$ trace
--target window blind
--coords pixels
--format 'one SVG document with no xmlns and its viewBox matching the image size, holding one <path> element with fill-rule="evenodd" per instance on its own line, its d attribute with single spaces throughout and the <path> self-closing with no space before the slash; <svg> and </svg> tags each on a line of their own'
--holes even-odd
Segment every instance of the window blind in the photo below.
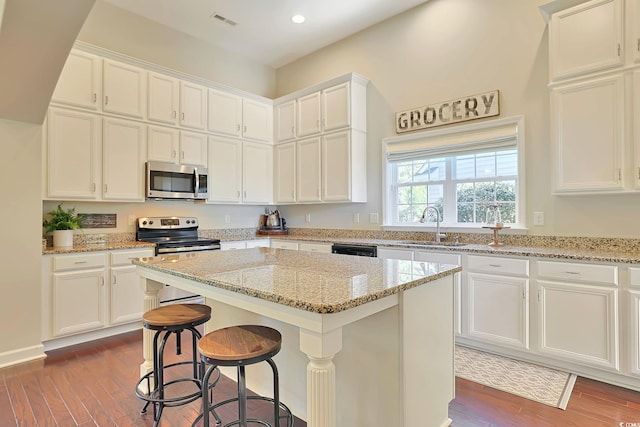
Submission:
<svg viewBox="0 0 640 427">
<path fill-rule="evenodd" d="M 514 123 L 504 126 L 500 126 L 466 132 L 442 133 L 425 134 L 408 140 L 402 140 L 386 143 L 386 154 L 388 162 L 396 162 L 468 154 L 517 148 L 517 127 Z"/>
</svg>

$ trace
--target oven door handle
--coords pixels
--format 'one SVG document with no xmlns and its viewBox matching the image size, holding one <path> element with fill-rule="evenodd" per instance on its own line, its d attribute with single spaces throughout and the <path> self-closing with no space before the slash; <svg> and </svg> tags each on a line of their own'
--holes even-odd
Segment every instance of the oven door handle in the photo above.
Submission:
<svg viewBox="0 0 640 427">
<path fill-rule="evenodd" d="M 199 176 L 197 167 L 194 167 L 194 173 L 195 191 L 194 195 L 197 199 L 199 192 Z"/>
</svg>

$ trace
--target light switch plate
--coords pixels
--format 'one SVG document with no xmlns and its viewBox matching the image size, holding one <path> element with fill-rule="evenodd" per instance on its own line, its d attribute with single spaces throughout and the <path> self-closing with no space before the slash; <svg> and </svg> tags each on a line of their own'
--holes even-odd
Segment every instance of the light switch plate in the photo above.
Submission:
<svg viewBox="0 0 640 427">
<path fill-rule="evenodd" d="M 544 224 L 544 212 L 534 212 L 533 215 L 533 225 L 536 226 L 543 226 Z"/>
</svg>

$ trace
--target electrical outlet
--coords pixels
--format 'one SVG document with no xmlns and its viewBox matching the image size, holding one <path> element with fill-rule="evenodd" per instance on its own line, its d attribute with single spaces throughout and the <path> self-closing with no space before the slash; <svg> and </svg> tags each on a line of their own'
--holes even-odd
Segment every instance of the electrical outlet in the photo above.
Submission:
<svg viewBox="0 0 640 427">
<path fill-rule="evenodd" d="M 354 213 L 353 216 L 353 223 L 357 224 L 358 223 L 360 222 L 360 218 L 359 213 Z"/>
<path fill-rule="evenodd" d="M 128 215 L 128 225 L 135 225 L 136 220 L 136 216 L 134 215 Z"/>
<path fill-rule="evenodd" d="M 224 219 L 225 224 L 230 224 L 231 220 L 231 218 L 229 214 L 225 214 Z"/>
<path fill-rule="evenodd" d="M 311 214 L 309 213 L 308 212 L 305 216 L 305 222 L 310 223 L 311 221 Z"/>
<path fill-rule="evenodd" d="M 369 216 L 369 222 L 372 224 L 377 224 L 379 221 L 378 213 L 370 213 Z"/>
<path fill-rule="evenodd" d="M 534 212 L 533 215 L 533 225 L 536 226 L 543 226 L 544 224 L 544 212 Z"/>
</svg>

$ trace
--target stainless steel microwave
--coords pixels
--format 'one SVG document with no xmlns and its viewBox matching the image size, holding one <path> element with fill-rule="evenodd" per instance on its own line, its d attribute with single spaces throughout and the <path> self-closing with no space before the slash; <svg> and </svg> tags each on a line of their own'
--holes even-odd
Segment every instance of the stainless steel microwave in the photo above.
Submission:
<svg viewBox="0 0 640 427">
<path fill-rule="evenodd" d="M 146 199 L 174 199 L 205 200 L 208 196 L 208 172 L 207 168 L 187 165 L 178 165 L 151 161 L 146 163 Z"/>
</svg>

